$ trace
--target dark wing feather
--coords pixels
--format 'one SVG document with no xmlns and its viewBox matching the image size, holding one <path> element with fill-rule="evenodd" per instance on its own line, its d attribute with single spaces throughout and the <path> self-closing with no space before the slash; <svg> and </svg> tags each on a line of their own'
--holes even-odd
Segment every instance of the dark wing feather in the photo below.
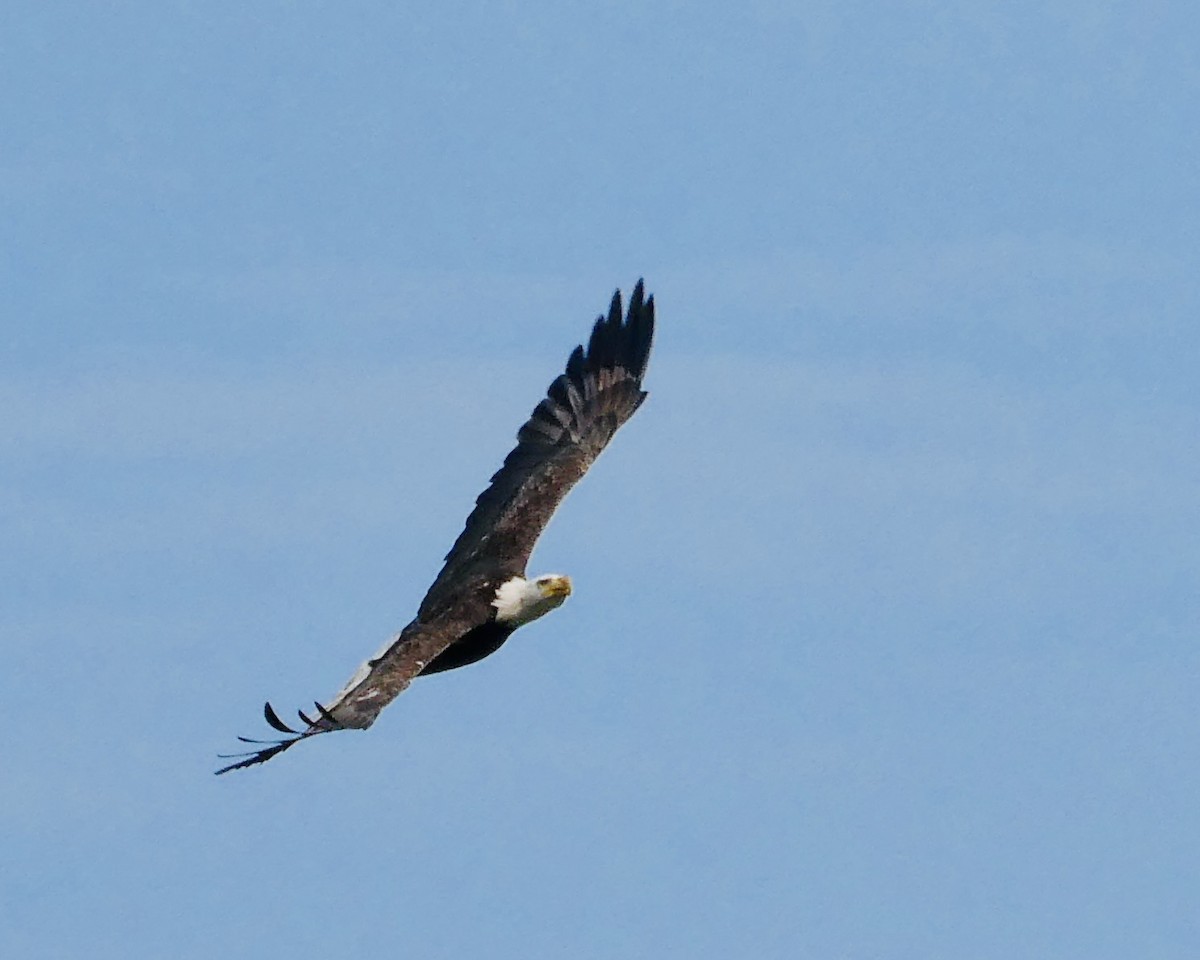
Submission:
<svg viewBox="0 0 1200 960">
<path fill-rule="evenodd" d="M 510 576 L 523 573 L 533 546 L 560 502 L 590 466 L 622 424 L 632 416 L 647 395 L 641 388 L 654 333 L 654 300 L 645 296 L 641 279 L 632 294 L 627 314 L 623 318 L 620 291 L 615 292 L 608 314 L 597 319 L 587 345 L 576 347 L 567 361 L 565 373 L 556 378 L 517 435 L 518 442 L 480 497 L 421 606 L 422 618 L 460 588 L 460 581 L 482 571 Z"/>
<path fill-rule="evenodd" d="M 474 584 L 464 584 L 465 589 L 450 604 L 427 619 L 418 618 L 408 625 L 395 640 L 377 655 L 364 663 L 343 689 L 321 713 L 321 720 L 327 723 L 331 719 L 344 727 L 364 729 L 370 726 L 381 711 L 407 688 L 413 679 L 440 654 L 472 628 L 486 621 L 490 613 L 491 594 Z"/>
<path fill-rule="evenodd" d="M 220 756 L 237 761 L 215 772 L 219 774 L 265 762 L 299 742 L 319 734 L 348 729 L 367 729 L 386 706 L 400 694 L 423 669 L 465 632 L 488 617 L 490 600 L 485 592 L 469 591 L 454 604 L 427 622 L 415 621 L 407 626 L 394 641 L 365 663 L 341 692 L 326 706 L 315 703 L 318 716 L 314 719 L 299 711 L 304 728 L 296 731 L 283 723 L 269 702 L 264 707 L 264 715 L 270 727 L 289 736 L 278 740 L 262 741 L 239 737 L 244 742 L 258 747 L 247 752 Z"/>
</svg>

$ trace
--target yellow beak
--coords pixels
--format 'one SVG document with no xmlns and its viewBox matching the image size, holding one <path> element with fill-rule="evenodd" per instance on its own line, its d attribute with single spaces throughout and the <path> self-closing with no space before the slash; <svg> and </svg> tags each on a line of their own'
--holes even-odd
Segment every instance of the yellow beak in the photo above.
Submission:
<svg viewBox="0 0 1200 960">
<path fill-rule="evenodd" d="M 547 597 L 568 597 L 572 592 L 572 584 L 570 578 L 566 576 L 559 576 L 539 585 L 542 594 Z"/>
</svg>

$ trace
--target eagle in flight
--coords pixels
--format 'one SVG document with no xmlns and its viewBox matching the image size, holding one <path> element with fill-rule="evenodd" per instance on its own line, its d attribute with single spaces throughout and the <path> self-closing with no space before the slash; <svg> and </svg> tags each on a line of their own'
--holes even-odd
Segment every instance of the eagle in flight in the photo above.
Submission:
<svg viewBox="0 0 1200 960">
<path fill-rule="evenodd" d="M 219 774 L 265 762 L 306 738 L 339 730 L 368 728 L 383 709 L 417 677 L 460 667 L 490 656 L 517 629 L 561 605 L 573 590 L 569 576 L 554 574 L 526 578 L 525 571 L 532 549 L 560 502 L 648 395 L 642 389 L 654 332 L 654 301 L 637 282 L 625 314 L 619 289 L 614 295 L 607 315 L 597 318 L 585 350 L 581 344 L 570 354 L 564 373 L 556 378 L 517 435 L 517 443 L 481 495 L 411 623 L 357 670 L 340 692 L 325 705 L 316 702 L 313 717 L 298 711 L 302 727 L 294 729 L 283 722 L 268 701 L 264 706 L 265 720 L 284 737 L 272 740 L 238 739 L 253 746 L 249 752 L 221 756 L 235 761 L 215 772 Z"/>
</svg>

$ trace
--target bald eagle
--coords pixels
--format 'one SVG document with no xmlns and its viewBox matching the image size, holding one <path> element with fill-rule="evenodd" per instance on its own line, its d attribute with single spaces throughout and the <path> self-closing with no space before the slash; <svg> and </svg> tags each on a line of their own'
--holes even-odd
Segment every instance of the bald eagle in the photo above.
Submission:
<svg viewBox="0 0 1200 960">
<path fill-rule="evenodd" d="M 220 756 L 235 761 L 215 772 L 219 774 L 265 762 L 301 741 L 331 731 L 368 728 L 384 708 L 407 688 L 413 678 L 469 665 L 495 652 L 516 629 L 559 607 L 572 592 L 570 577 L 554 574 L 526 578 L 526 566 L 535 543 L 561 501 L 648 395 L 641 389 L 654 334 L 654 302 L 638 280 L 624 317 L 620 291 L 615 292 L 607 315 L 597 317 L 586 347 L 578 345 L 567 360 L 565 372 L 556 378 L 517 435 L 517 443 L 479 498 L 412 622 L 356 671 L 340 692 L 324 705 L 316 701 L 314 716 L 298 711 L 302 727 L 296 730 L 283 722 L 268 701 L 264 706 L 265 720 L 284 738 L 265 741 L 238 737 L 253 750 Z"/>
</svg>

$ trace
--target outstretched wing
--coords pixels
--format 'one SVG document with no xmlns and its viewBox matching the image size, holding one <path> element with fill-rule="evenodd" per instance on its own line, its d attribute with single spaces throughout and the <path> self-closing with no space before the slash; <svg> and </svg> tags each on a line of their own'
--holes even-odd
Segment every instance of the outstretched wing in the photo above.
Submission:
<svg viewBox="0 0 1200 960">
<path fill-rule="evenodd" d="M 414 621 L 376 655 L 364 663 L 340 692 L 325 706 L 315 702 L 316 715 L 312 717 L 298 710 L 302 727 L 294 730 L 282 721 L 269 702 L 264 705 L 264 716 L 269 725 L 286 736 L 275 740 L 238 739 L 252 747 L 248 752 L 220 756 L 236 761 L 216 771 L 220 774 L 265 762 L 299 742 L 319 734 L 347 729 L 367 729 L 386 706 L 399 695 L 424 668 L 473 625 L 487 618 L 488 597 L 475 591 L 468 591 L 461 600 L 428 622 Z"/>
<path fill-rule="evenodd" d="M 644 298 L 643 281 L 637 281 L 624 319 L 620 291 L 614 294 L 608 314 L 597 319 L 586 347 L 578 346 L 569 357 L 565 373 L 556 378 L 517 435 L 518 442 L 480 497 L 421 606 L 421 615 L 443 603 L 462 578 L 479 569 L 511 575 L 522 574 L 538 537 L 563 498 L 648 395 L 641 389 L 651 347 L 654 329 L 654 297 Z"/>
</svg>

